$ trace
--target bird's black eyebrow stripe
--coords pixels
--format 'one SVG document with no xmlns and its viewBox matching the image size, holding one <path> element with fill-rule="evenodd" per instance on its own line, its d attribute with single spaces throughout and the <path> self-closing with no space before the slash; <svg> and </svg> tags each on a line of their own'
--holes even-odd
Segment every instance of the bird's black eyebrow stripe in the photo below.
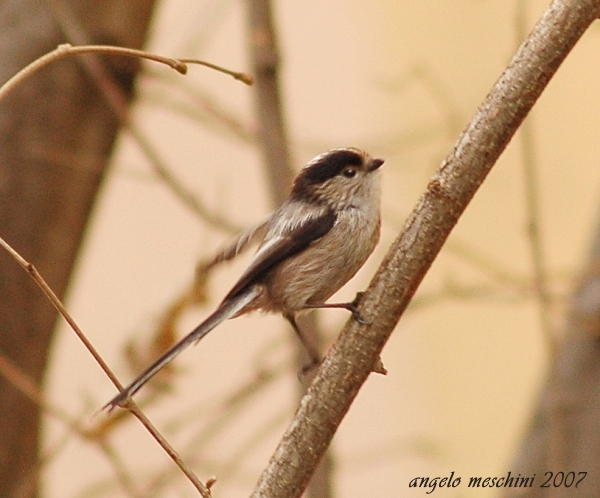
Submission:
<svg viewBox="0 0 600 498">
<path fill-rule="evenodd" d="M 338 150 L 327 154 L 315 163 L 308 166 L 302 171 L 297 180 L 299 182 L 303 181 L 315 184 L 323 182 L 338 175 L 344 168 L 350 165 L 359 166 L 363 163 L 363 157 L 357 152 L 350 150 Z"/>
</svg>

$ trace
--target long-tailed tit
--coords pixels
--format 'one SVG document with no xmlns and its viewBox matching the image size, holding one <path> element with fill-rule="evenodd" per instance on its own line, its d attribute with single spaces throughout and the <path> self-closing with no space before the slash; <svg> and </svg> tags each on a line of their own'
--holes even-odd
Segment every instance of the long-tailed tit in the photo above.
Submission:
<svg viewBox="0 0 600 498">
<path fill-rule="evenodd" d="M 374 249 L 380 237 L 380 180 L 379 169 L 384 161 L 355 148 L 340 148 L 318 155 L 305 166 L 295 179 L 289 198 L 262 223 L 242 233 L 214 259 L 212 263 L 231 259 L 256 241 L 260 244 L 250 264 L 213 314 L 165 353 L 106 405 L 109 410 L 122 405 L 154 375 L 188 346 L 198 341 L 223 321 L 252 311 L 279 312 L 289 321 L 315 362 L 319 357 L 304 339 L 296 323 L 296 315 L 310 309 L 339 307 L 350 310 L 358 321 L 362 320 L 354 303 L 325 304 L 326 300 L 345 284 L 360 269 Z"/>
</svg>

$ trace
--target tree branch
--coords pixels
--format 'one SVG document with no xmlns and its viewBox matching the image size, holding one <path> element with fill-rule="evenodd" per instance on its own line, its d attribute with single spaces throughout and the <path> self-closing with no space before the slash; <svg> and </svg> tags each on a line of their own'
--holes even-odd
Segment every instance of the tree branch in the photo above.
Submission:
<svg viewBox="0 0 600 498">
<path fill-rule="evenodd" d="M 361 303 L 361 313 L 372 325 L 362 325 L 351 319 L 326 358 L 256 487 L 252 496 L 275 498 L 300 496 L 357 393 L 377 363 L 381 351 L 417 288 L 458 219 L 529 111 L 571 49 L 600 12 L 600 0 L 556 0 L 548 8 L 532 32 L 519 49 L 511 62 L 456 143 L 454 149 L 442 164 L 407 221 L 402 233 L 392 245 Z"/>
<path fill-rule="evenodd" d="M 269 191 L 273 206 L 278 206 L 286 200 L 294 175 L 289 152 L 289 146 L 283 113 L 278 79 L 279 59 L 272 20 L 270 1 L 266 0 L 252 0 L 248 1 L 249 38 L 250 54 L 254 70 L 255 86 L 256 114 L 259 119 L 259 139 L 266 168 Z"/>
<path fill-rule="evenodd" d="M 275 28 L 272 17 L 272 6 L 270 0 L 250 0 L 248 4 L 249 44 L 256 82 L 255 87 L 256 111 L 259 121 L 260 139 L 271 200 L 274 207 L 278 206 L 286 200 L 294 177 L 288 138 L 286 130 L 279 80 L 279 63 L 280 59 L 277 45 Z M 328 454 L 314 474 L 314 479 L 308 484 L 307 497 L 314 498 L 327 498 L 331 496 L 332 457 Z M 307 341 L 318 348 L 321 336 L 317 326 L 315 313 L 300 318 L 299 324 Z M 297 366 L 299 370 L 311 361 L 304 347 L 297 344 Z M 312 377 L 304 376 L 299 387 L 299 397 L 303 396 Z"/>
</svg>

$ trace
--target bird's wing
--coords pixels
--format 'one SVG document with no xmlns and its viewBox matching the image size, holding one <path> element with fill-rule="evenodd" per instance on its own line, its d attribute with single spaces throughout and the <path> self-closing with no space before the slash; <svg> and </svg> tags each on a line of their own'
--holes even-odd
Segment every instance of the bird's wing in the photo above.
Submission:
<svg viewBox="0 0 600 498">
<path fill-rule="evenodd" d="M 270 224 L 270 229 L 250 264 L 224 299 L 224 302 L 258 281 L 271 269 L 280 262 L 302 251 L 329 232 L 335 224 L 336 214 L 330 209 L 324 208 L 316 212 L 312 212 L 304 216 L 297 216 L 301 213 L 294 213 L 286 219 L 276 217 Z"/>
<path fill-rule="evenodd" d="M 252 243 L 258 243 L 263 240 L 266 233 L 267 233 L 270 217 L 257 224 L 245 230 L 240 233 L 224 247 L 211 259 L 202 265 L 202 269 L 206 270 L 224 261 L 229 261 L 248 248 Z"/>
</svg>

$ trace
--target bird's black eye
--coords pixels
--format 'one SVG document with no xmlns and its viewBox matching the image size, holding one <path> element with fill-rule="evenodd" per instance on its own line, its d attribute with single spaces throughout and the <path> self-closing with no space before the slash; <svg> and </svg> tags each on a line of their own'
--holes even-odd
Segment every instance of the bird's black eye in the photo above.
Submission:
<svg viewBox="0 0 600 498">
<path fill-rule="evenodd" d="M 346 167 L 342 172 L 343 176 L 344 176 L 347 178 L 353 178 L 356 176 L 357 172 L 357 168 L 355 167 Z"/>
</svg>

